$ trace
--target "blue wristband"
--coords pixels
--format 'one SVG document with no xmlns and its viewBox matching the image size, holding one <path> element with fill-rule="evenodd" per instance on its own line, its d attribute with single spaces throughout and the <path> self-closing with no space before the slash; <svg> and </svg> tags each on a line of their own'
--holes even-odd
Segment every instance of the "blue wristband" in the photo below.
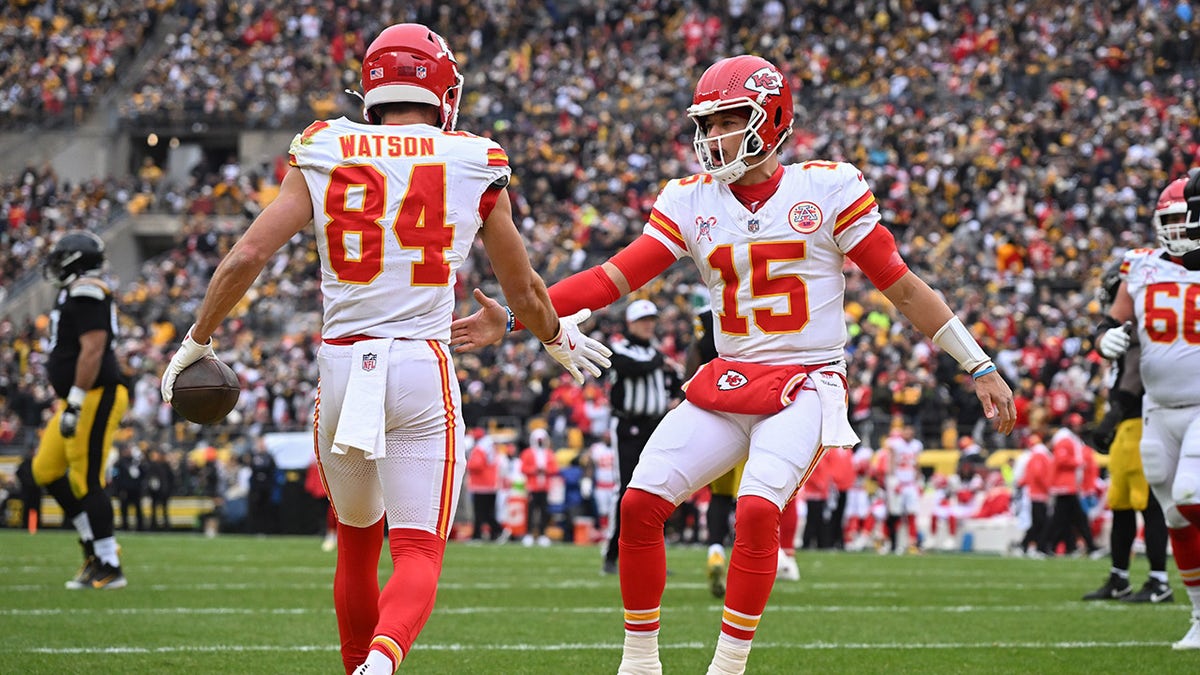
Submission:
<svg viewBox="0 0 1200 675">
<path fill-rule="evenodd" d="M 508 306 L 504 306 L 504 310 L 506 311 L 507 315 L 507 321 L 505 330 L 506 334 L 510 333 L 514 329 L 515 323 L 515 315 Z"/>
<path fill-rule="evenodd" d="M 997 371 L 996 365 L 992 364 L 974 373 L 972 373 L 972 377 L 976 380 L 983 376 Z"/>
</svg>

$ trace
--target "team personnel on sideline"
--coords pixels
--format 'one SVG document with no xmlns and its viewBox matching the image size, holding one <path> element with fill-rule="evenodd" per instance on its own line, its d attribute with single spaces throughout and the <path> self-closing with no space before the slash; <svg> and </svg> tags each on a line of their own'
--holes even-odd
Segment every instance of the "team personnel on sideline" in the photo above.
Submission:
<svg viewBox="0 0 1200 675">
<path fill-rule="evenodd" d="M 55 498 L 79 535 L 85 561 L 74 578 L 65 583 L 68 589 L 118 589 L 128 585 L 118 555 L 111 499 L 105 491 L 105 473 L 116 430 L 129 404 L 129 389 L 112 348 L 117 329 L 116 311 L 111 289 L 102 277 L 105 261 L 105 245 L 97 235 L 84 231 L 68 232 L 55 244 L 45 263 L 44 274 L 60 287 L 55 306 L 50 315 L 50 355 L 46 366 L 51 386 L 62 401 L 44 427 L 32 467 L 33 479 Z"/>
<path fill-rule="evenodd" d="M 1200 319 L 1200 173 L 1200 171 L 1193 168 L 1187 177 L 1174 180 L 1160 193 L 1153 216 L 1159 247 L 1154 249 L 1136 249 L 1125 254 L 1119 273 L 1121 281 L 1108 316 L 1102 325 L 1097 346 L 1104 357 L 1114 360 L 1128 353 L 1134 329 L 1141 348 L 1139 363 L 1145 394 L 1143 401 L 1143 427 L 1140 445 L 1144 475 L 1163 509 L 1175 561 L 1193 608 L 1190 630 L 1172 646 L 1176 649 L 1200 649 L 1200 376 L 1200 337 L 1195 333 Z"/>
<path fill-rule="evenodd" d="M 1140 344 L 1134 342 L 1124 355 L 1113 361 L 1108 373 L 1108 408 L 1095 433 L 1097 450 L 1109 454 L 1107 503 L 1112 513 L 1110 540 L 1111 569 L 1107 580 L 1100 588 L 1083 596 L 1084 600 L 1119 599 L 1130 602 L 1157 603 L 1173 601 L 1173 591 L 1168 582 L 1166 567 L 1167 528 L 1161 507 L 1151 492 L 1143 472 L 1139 446 L 1142 433 L 1142 398 L 1144 393 L 1139 370 Z M 1140 510 L 1143 515 L 1145 551 L 1150 568 L 1149 577 L 1136 593 L 1130 583 L 1131 550 L 1137 533 L 1137 514 Z M 1100 297 L 1106 306 L 1112 302 L 1120 282 L 1118 261 L 1105 270 Z"/>
<path fill-rule="evenodd" d="M 620 673 L 661 673 L 659 654 L 660 603 L 667 579 L 663 524 L 677 504 L 745 458 L 746 466 L 738 491 L 735 540 L 731 554 L 719 639 L 708 673 L 744 673 L 752 641 L 775 580 L 781 511 L 829 446 L 858 443 L 848 420 L 845 371 L 844 264 L 849 257 L 916 327 L 972 374 L 984 412 L 1004 434 L 1011 431 L 1016 418 L 1012 393 L 989 358 L 939 295 L 905 266 L 862 174 L 849 163 L 810 161 L 784 166 L 776 155 L 792 133 L 793 103 L 790 85 L 778 68 L 760 57 L 745 55 L 718 61 L 701 76 L 687 112 L 696 124 L 694 147 L 705 172 L 668 182 L 658 196 L 643 235 L 608 261 L 557 283 L 550 292 L 557 309 L 603 307 L 645 284 L 680 258 L 691 258 L 711 292 L 718 358 L 703 366 L 687 385 L 685 402 L 668 413 L 647 444 L 622 505 L 620 580 L 626 630 Z M 494 342 L 503 335 L 505 310 L 492 302 L 454 326 L 452 343 L 466 350 Z"/>
<path fill-rule="evenodd" d="M 464 80 L 443 37 L 418 24 L 398 24 L 385 29 L 368 47 L 361 67 L 364 124 L 343 118 L 315 122 L 292 140 L 289 169 L 277 198 L 254 221 L 217 268 L 192 327 L 164 373 L 161 394 L 169 401 L 177 373 L 189 364 L 213 352 L 211 337 L 277 250 L 313 221 L 319 251 L 324 302 L 323 344 L 318 354 L 320 385 L 315 416 L 318 459 L 339 522 L 334 597 L 345 669 L 363 675 L 394 672 L 408 653 L 433 608 L 448 530 L 453 522 L 466 463 L 459 388 L 448 345 L 454 300 L 453 282 L 478 233 L 513 312 L 542 340 L 548 352 L 582 383 L 581 370 L 600 375 L 608 349 L 580 333 L 577 325 L 587 314 L 558 319 L 540 278 L 530 267 L 523 240 L 513 222 L 506 187 L 511 172 L 505 151 L 494 142 L 454 129 Z M 377 572 L 385 515 L 394 574 L 381 592 Z"/>
</svg>

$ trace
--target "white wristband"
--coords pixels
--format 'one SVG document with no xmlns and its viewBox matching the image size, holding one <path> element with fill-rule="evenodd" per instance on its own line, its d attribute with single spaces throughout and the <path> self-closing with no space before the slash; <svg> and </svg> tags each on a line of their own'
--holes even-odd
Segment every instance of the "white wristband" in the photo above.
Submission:
<svg viewBox="0 0 1200 675">
<path fill-rule="evenodd" d="M 82 406 L 86 396 L 86 390 L 83 389 L 77 386 L 72 386 L 66 398 L 69 405 L 76 407 Z"/>
<path fill-rule="evenodd" d="M 953 316 L 937 332 L 933 337 L 934 344 L 952 356 L 966 372 L 973 372 L 990 359 L 957 316 Z"/>
</svg>

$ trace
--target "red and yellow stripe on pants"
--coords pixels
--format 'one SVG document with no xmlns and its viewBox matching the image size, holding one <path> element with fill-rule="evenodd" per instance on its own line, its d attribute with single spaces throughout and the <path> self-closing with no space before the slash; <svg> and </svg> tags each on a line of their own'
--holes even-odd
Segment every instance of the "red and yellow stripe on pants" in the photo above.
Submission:
<svg viewBox="0 0 1200 675">
<path fill-rule="evenodd" d="M 455 505 L 454 501 L 455 495 L 454 489 L 456 458 L 456 441 L 457 413 L 453 393 L 457 383 L 445 348 L 441 343 L 431 340 L 427 342 L 433 351 L 438 362 L 445 426 L 445 445 L 440 507 L 437 525 L 437 536 L 447 540 Z"/>
</svg>

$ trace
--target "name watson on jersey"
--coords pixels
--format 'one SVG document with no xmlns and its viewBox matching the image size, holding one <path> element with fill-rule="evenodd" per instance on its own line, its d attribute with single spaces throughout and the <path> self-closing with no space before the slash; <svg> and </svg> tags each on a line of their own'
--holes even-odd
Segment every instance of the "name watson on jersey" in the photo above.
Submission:
<svg viewBox="0 0 1200 675">
<path fill-rule="evenodd" d="M 378 134 L 351 134 L 341 136 L 339 140 L 343 159 L 354 156 L 363 157 L 408 157 L 431 156 L 435 154 L 433 137 L 407 137 Z"/>
</svg>

